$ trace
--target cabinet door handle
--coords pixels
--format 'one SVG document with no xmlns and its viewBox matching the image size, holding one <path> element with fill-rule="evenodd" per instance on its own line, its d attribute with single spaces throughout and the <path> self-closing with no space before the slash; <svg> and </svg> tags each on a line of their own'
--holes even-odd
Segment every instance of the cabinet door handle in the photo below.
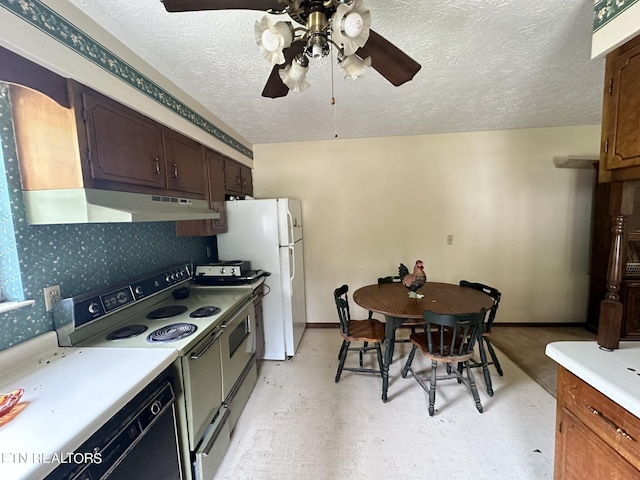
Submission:
<svg viewBox="0 0 640 480">
<path fill-rule="evenodd" d="M 160 175 L 160 163 L 159 158 L 156 157 L 154 160 L 155 169 L 154 172 L 155 175 Z"/>
<path fill-rule="evenodd" d="M 587 408 L 595 415 L 602 419 L 608 426 L 614 430 L 623 437 L 629 440 L 636 441 L 628 433 L 617 425 L 610 419 L 608 418 L 602 413 L 593 407 L 588 405 L 587 404 Z"/>
<path fill-rule="evenodd" d="M 179 178 L 178 177 L 178 165 L 174 163 L 175 164 L 172 164 L 173 173 L 172 177 L 175 179 Z"/>
</svg>

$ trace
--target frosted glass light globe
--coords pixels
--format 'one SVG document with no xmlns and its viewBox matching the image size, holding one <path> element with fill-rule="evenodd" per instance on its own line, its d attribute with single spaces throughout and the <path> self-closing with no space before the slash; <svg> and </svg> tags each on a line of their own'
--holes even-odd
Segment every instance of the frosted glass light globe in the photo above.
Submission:
<svg viewBox="0 0 640 480">
<path fill-rule="evenodd" d="M 267 51 L 273 52 L 277 50 L 280 44 L 280 40 L 279 36 L 274 34 L 267 29 L 262 34 L 261 38 L 262 44 Z"/>
<path fill-rule="evenodd" d="M 361 15 L 357 12 L 353 12 L 344 17 L 343 29 L 344 33 L 348 36 L 352 38 L 357 37 L 362 32 L 363 28 L 363 19 Z"/>
</svg>

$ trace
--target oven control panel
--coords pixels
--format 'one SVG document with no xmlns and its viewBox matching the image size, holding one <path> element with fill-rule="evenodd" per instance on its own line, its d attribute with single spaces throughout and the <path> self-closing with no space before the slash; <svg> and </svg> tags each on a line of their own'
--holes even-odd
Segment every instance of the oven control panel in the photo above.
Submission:
<svg viewBox="0 0 640 480">
<path fill-rule="evenodd" d="M 66 319 L 67 323 L 72 323 L 76 328 L 119 310 L 124 307 L 135 303 L 191 279 L 193 272 L 193 267 L 191 263 L 186 263 L 173 266 L 168 268 L 131 281 L 126 284 L 116 286 L 97 292 L 91 293 L 78 297 L 63 299 L 60 303 L 60 308 L 54 314 L 54 319 L 57 323 L 65 320 L 57 318 L 68 314 L 72 314 L 73 319 Z"/>
</svg>

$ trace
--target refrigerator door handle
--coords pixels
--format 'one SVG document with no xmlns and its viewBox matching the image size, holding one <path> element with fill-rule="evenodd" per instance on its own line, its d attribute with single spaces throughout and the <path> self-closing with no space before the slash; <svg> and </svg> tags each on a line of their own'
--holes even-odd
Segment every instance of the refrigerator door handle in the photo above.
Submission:
<svg viewBox="0 0 640 480">
<path fill-rule="evenodd" d="M 295 277 L 295 270 L 296 272 L 295 263 L 295 257 L 294 246 L 289 246 L 289 253 L 290 257 L 292 260 L 290 264 L 292 268 L 290 272 L 291 294 L 292 297 L 293 295 L 293 281 Z"/>
<path fill-rule="evenodd" d="M 291 245 L 292 244 L 294 243 L 294 239 L 293 222 L 293 218 L 291 213 L 287 208 L 288 233 L 288 239 L 287 243 Z"/>
</svg>

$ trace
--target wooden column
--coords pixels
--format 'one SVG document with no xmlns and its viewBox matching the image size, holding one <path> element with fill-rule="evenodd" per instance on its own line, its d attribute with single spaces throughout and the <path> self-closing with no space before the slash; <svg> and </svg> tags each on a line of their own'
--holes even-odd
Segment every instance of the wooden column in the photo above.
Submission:
<svg viewBox="0 0 640 480">
<path fill-rule="evenodd" d="M 627 249 L 626 227 L 627 223 L 627 217 L 633 213 L 635 182 L 631 181 L 612 182 L 609 206 L 612 222 L 612 239 L 607 276 L 607 292 L 600 306 L 600 312 L 598 332 L 598 343 L 601 348 L 611 350 L 619 348 L 624 308 L 621 302 L 619 293 L 626 265 Z"/>
</svg>

